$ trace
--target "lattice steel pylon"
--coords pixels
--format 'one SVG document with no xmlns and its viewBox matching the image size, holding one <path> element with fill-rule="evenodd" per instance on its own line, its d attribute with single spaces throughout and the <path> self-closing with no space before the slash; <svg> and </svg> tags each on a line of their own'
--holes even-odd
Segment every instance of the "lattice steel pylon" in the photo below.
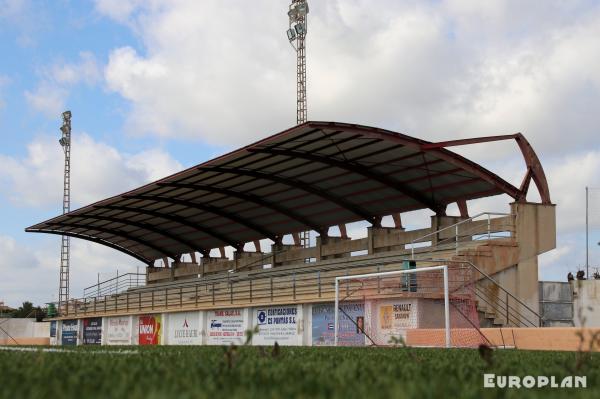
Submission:
<svg viewBox="0 0 600 399">
<path fill-rule="evenodd" d="M 306 69 L 306 50 L 307 18 L 309 8 L 306 0 L 292 0 L 288 10 L 289 22 L 289 28 L 287 32 L 288 39 L 296 52 L 297 56 L 296 74 L 297 76 L 297 125 L 301 124 L 307 121 Z M 310 231 L 302 231 L 300 234 L 300 245 L 305 248 L 310 247 Z"/>
<path fill-rule="evenodd" d="M 288 11 L 289 21 L 289 28 L 287 32 L 288 40 L 297 53 L 297 124 L 301 124 L 307 121 L 306 70 L 306 45 L 305 41 L 307 32 L 307 17 L 309 9 L 306 0 L 292 0 Z"/>
<path fill-rule="evenodd" d="M 63 214 L 70 212 L 70 166 L 71 138 L 71 111 L 66 111 L 62 113 L 63 123 L 60 129 L 62 133 L 62 137 L 58 140 L 63 149 L 65 157 L 64 168 L 63 203 Z M 63 309 L 68 306 L 69 294 L 69 276 L 70 254 L 70 238 L 63 235 L 61 239 L 61 254 L 60 273 L 58 313 L 61 314 L 67 309 Z"/>
</svg>

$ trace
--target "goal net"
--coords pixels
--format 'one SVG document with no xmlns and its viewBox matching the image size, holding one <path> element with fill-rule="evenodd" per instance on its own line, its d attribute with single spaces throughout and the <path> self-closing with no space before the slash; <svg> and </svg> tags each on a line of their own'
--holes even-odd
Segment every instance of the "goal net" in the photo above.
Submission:
<svg viewBox="0 0 600 399">
<path fill-rule="evenodd" d="M 403 270 L 390 271 L 360 275 L 337 277 L 335 284 L 334 345 L 344 346 L 355 345 L 364 338 L 364 345 L 387 346 L 394 345 L 432 347 L 476 347 L 482 344 L 489 344 L 479 329 L 479 322 L 470 268 L 460 265 L 445 265 L 417 268 L 414 262 L 405 262 Z M 360 316 L 351 310 L 362 307 L 363 311 Z"/>
</svg>

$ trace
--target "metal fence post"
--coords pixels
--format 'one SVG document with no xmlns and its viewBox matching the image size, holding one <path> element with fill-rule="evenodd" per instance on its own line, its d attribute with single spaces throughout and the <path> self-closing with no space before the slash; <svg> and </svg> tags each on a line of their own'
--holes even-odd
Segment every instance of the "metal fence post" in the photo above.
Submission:
<svg viewBox="0 0 600 399">
<path fill-rule="evenodd" d="M 322 294 L 321 281 L 321 270 L 317 271 L 318 289 L 318 297 L 320 298 Z"/>
<path fill-rule="evenodd" d="M 455 254 L 458 254 L 458 225 L 456 225 L 455 228 Z"/>
<path fill-rule="evenodd" d="M 295 301 L 296 297 L 296 274 L 294 271 L 293 276 L 293 298 Z"/>
</svg>

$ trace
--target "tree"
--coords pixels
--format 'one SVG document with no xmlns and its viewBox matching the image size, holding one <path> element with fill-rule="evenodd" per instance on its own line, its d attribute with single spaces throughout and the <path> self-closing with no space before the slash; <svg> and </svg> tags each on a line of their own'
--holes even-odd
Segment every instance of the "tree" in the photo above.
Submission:
<svg viewBox="0 0 600 399">
<path fill-rule="evenodd" d="M 36 318 L 37 321 L 40 321 L 47 317 L 46 314 L 46 310 L 41 308 L 40 306 L 34 307 L 32 303 L 26 300 L 15 312 L 13 312 L 11 316 L 15 318 Z"/>
</svg>

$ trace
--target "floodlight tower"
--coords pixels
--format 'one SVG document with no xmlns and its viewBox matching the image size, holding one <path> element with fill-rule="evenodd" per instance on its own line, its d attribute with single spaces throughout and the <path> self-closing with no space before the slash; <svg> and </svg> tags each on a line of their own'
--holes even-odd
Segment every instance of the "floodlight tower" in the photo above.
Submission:
<svg viewBox="0 0 600 399">
<path fill-rule="evenodd" d="M 292 0 L 288 11 L 289 21 L 289 28 L 287 32 L 288 39 L 297 54 L 297 125 L 306 122 L 307 118 L 306 80 L 306 54 L 305 41 L 307 30 L 307 16 L 309 8 L 306 0 Z"/>
<path fill-rule="evenodd" d="M 63 124 L 60 129 L 62 133 L 62 137 L 58 140 L 63 149 L 65 157 L 64 168 L 63 204 L 63 214 L 70 212 L 70 162 L 71 140 L 71 112 L 68 110 L 62 113 Z M 70 252 L 70 237 L 62 235 L 61 252 L 60 274 L 59 293 L 59 298 L 58 311 L 60 315 L 63 311 L 63 306 L 67 305 L 69 297 L 69 274 Z"/>
<path fill-rule="evenodd" d="M 307 16 L 309 8 L 306 0 L 292 0 L 288 10 L 289 22 L 289 28 L 287 31 L 287 36 L 290 43 L 296 52 L 297 56 L 297 125 L 301 124 L 307 121 L 306 75 L 306 52 L 305 41 L 307 30 Z M 304 231 L 300 233 L 300 245 L 306 248 L 310 246 L 310 231 Z"/>
</svg>

